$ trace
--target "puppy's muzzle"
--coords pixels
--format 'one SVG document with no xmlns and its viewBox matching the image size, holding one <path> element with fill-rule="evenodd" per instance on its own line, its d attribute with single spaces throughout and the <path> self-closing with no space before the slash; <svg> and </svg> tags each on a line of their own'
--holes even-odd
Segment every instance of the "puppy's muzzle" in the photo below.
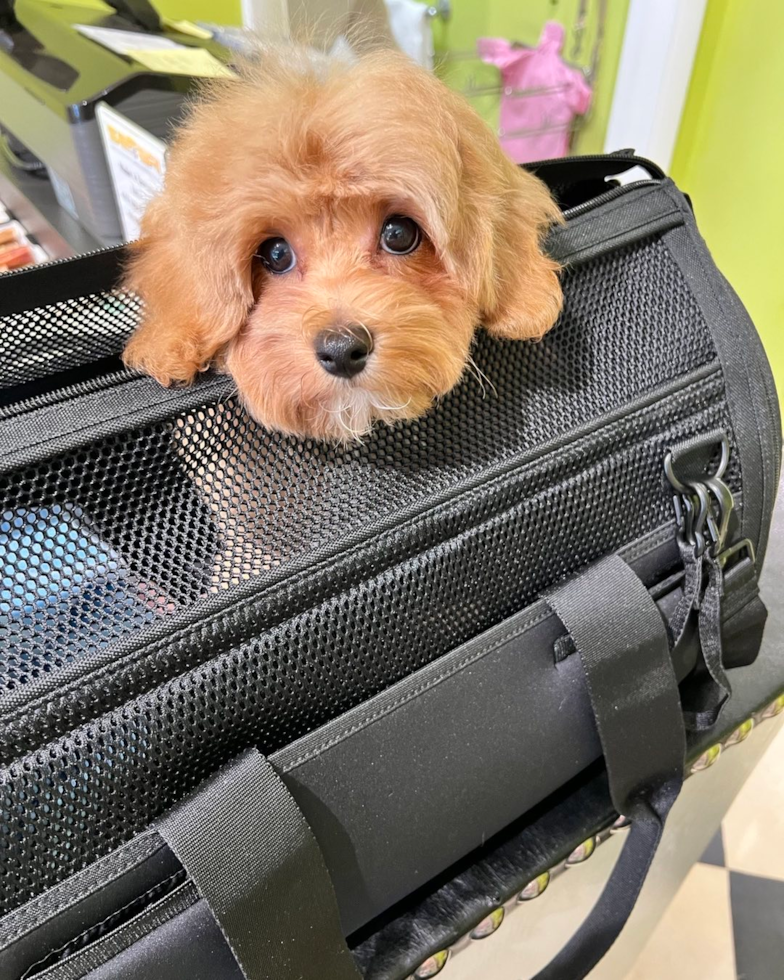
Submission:
<svg viewBox="0 0 784 980">
<path fill-rule="evenodd" d="M 349 379 L 357 375 L 364 370 L 372 350 L 372 337 L 367 329 L 352 325 L 337 329 L 324 330 L 317 335 L 314 342 L 316 359 L 325 371 L 334 376 Z"/>
</svg>

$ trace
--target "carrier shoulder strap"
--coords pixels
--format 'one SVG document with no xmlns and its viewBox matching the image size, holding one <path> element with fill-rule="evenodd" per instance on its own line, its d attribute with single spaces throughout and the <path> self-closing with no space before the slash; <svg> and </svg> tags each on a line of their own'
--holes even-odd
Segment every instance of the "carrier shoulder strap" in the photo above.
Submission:
<svg viewBox="0 0 784 980">
<path fill-rule="evenodd" d="M 592 708 L 607 767 L 611 797 L 616 810 L 633 821 L 624 848 L 593 911 L 559 954 L 536 976 L 535 980 L 579 980 L 590 972 L 616 940 L 635 905 L 659 843 L 667 816 L 681 788 L 685 753 L 685 730 L 665 626 L 657 607 L 639 578 L 619 556 L 610 556 L 546 594 L 545 599 L 573 637 L 585 671 Z"/>
</svg>

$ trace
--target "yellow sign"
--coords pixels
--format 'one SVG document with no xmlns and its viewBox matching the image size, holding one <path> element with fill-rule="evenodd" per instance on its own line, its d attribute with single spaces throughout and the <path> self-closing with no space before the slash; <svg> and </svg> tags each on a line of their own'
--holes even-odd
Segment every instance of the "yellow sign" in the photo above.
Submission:
<svg viewBox="0 0 784 980">
<path fill-rule="evenodd" d="M 165 157 L 166 147 L 163 142 L 124 116 L 106 103 L 100 102 L 95 109 L 124 238 L 129 241 L 138 238 L 140 233 L 140 221 L 150 199 L 162 189 L 166 163 Z"/>
<path fill-rule="evenodd" d="M 165 17 L 161 17 L 161 21 L 164 26 L 177 31 L 180 33 L 207 40 L 211 39 L 212 35 L 209 31 L 188 20 L 176 20 Z"/>
<path fill-rule="evenodd" d="M 234 77 L 234 73 L 208 51 L 200 48 L 177 47 L 179 48 L 152 50 L 129 50 L 127 54 L 149 70 L 166 74 L 176 74 L 200 77 Z"/>
<path fill-rule="evenodd" d="M 135 153 L 141 164 L 148 167 L 151 167 L 161 173 L 162 171 L 162 160 L 154 154 L 145 149 L 134 137 L 117 129 L 110 124 L 107 124 L 106 129 L 109 139 L 127 151 Z"/>
</svg>

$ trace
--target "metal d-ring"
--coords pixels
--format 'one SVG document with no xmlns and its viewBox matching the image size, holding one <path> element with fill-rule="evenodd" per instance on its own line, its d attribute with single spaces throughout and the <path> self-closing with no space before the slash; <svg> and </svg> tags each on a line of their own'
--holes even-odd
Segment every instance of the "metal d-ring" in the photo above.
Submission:
<svg viewBox="0 0 784 980">
<path fill-rule="evenodd" d="M 673 488 L 684 497 L 690 495 L 690 489 L 683 483 L 682 483 L 675 473 L 674 468 L 672 451 L 668 451 L 665 457 L 664 464 L 665 475 Z"/>
<path fill-rule="evenodd" d="M 691 493 L 690 485 L 684 484 L 677 476 L 674 469 L 673 454 L 671 450 L 665 455 L 664 467 L 667 478 L 673 488 L 679 493 L 683 495 Z M 727 435 L 723 433 L 719 442 L 721 449 L 721 454 L 719 464 L 712 478 L 721 479 L 726 471 L 729 463 L 730 453 L 729 441 Z"/>
<path fill-rule="evenodd" d="M 743 539 L 730 547 L 724 551 L 719 553 L 716 559 L 720 568 L 724 568 L 730 559 L 740 553 L 745 553 L 750 560 L 752 565 L 756 563 L 755 549 L 752 541 L 748 539 Z"/>
<path fill-rule="evenodd" d="M 720 441 L 721 447 L 721 455 L 719 464 L 713 478 L 721 479 L 726 471 L 729 463 L 730 451 L 729 440 L 726 434 L 722 434 L 722 437 Z"/>
</svg>

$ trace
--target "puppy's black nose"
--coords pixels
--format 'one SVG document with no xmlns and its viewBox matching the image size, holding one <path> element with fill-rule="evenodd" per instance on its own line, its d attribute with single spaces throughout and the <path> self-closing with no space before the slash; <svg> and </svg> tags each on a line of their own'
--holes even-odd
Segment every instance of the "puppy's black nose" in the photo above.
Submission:
<svg viewBox="0 0 784 980">
<path fill-rule="evenodd" d="M 318 334 L 314 343 L 316 358 L 324 370 L 336 377 L 351 378 L 357 375 L 365 368 L 371 348 L 371 337 L 367 330 L 350 326 L 337 330 L 325 330 Z"/>
</svg>

